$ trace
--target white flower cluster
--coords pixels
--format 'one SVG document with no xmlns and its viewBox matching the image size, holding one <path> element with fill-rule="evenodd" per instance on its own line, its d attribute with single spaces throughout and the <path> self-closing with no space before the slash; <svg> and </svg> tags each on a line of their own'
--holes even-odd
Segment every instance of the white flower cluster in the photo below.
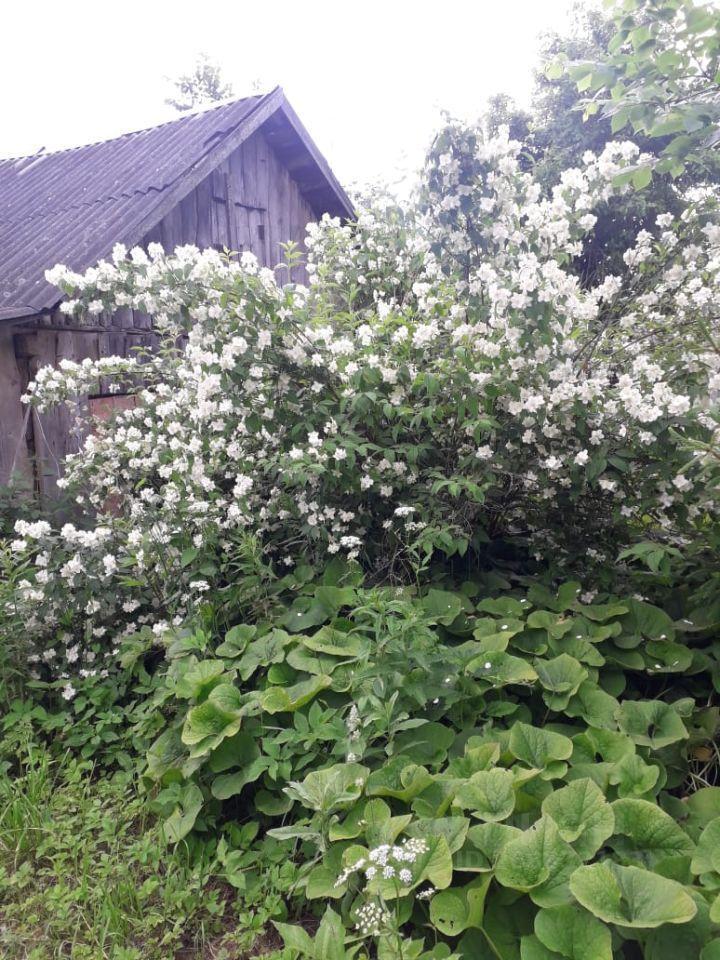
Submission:
<svg viewBox="0 0 720 960">
<path fill-rule="evenodd" d="M 369 851 L 367 858 L 361 858 L 342 872 L 337 878 L 335 886 L 342 886 L 353 873 L 363 870 L 368 881 L 378 878 L 389 880 L 396 879 L 404 886 L 410 886 L 413 882 L 413 873 L 409 866 L 415 863 L 418 857 L 429 850 L 427 841 L 422 838 L 408 838 L 399 845 L 383 844 Z"/>
<path fill-rule="evenodd" d="M 356 912 L 357 927 L 363 936 L 380 936 L 390 919 L 390 914 L 383 906 L 376 902 L 369 901 L 359 907 Z"/>
</svg>

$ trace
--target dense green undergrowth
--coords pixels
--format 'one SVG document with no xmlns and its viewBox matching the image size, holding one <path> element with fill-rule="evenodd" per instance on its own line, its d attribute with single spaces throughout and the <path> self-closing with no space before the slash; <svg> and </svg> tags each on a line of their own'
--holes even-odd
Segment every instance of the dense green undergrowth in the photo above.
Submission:
<svg viewBox="0 0 720 960">
<path fill-rule="evenodd" d="M 0 955 L 8 960 L 46 960 L 68 956 L 80 960 L 152 960 L 210 958 L 225 960 L 247 956 L 254 943 L 273 943 L 263 931 L 268 915 L 277 911 L 278 894 L 269 888 L 252 905 L 218 874 L 221 869 L 211 849 L 189 852 L 185 845 L 169 848 L 159 825 L 131 780 L 124 776 L 107 777 L 87 763 L 76 761 L 67 756 L 55 759 L 48 750 L 34 748 L 11 777 L 0 776 Z"/>
<path fill-rule="evenodd" d="M 4 717 L 1 844 L 5 951 L 11 957 L 243 956 L 257 936 L 282 935 L 287 957 L 472 958 L 495 960 L 712 959 L 720 948 L 720 802 L 715 747 L 719 711 L 710 702 L 720 649 L 711 632 L 635 597 L 582 597 L 579 583 L 519 585 L 493 575 L 457 583 L 437 579 L 431 588 L 364 587 L 358 566 L 334 562 L 319 579 L 307 566 L 287 575 L 243 622 L 221 628 L 217 609 L 208 601 L 193 622 L 167 633 L 162 654 L 151 630 L 129 638 L 121 651 L 122 673 L 102 684 L 92 677 L 69 704 L 41 680 L 33 684 L 44 703 L 16 700 Z M 45 742 L 43 752 L 18 766 L 24 743 Z M 69 750 L 88 761 L 62 760 Z"/>
</svg>

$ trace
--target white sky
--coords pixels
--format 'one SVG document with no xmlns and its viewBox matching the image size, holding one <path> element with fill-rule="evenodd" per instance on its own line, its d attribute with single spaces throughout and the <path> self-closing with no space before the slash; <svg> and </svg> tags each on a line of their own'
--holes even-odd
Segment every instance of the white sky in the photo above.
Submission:
<svg viewBox="0 0 720 960">
<path fill-rule="evenodd" d="M 98 140 L 178 116 L 162 102 L 172 90 L 167 78 L 190 70 L 199 51 L 218 61 L 238 96 L 248 93 L 255 79 L 265 88 L 280 85 L 341 181 L 347 186 L 379 177 L 387 181 L 418 167 L 443 109 L 458 117 L 475 118 L 489 95 L 504 91 L 526 104 L 530 93 L 540 33 L 568 25 L 572 0 L 282 0 L 115 0 L 29 0 L 5 4 L 0 42 L 0 157 L 15 156 Z"/>
</svg>

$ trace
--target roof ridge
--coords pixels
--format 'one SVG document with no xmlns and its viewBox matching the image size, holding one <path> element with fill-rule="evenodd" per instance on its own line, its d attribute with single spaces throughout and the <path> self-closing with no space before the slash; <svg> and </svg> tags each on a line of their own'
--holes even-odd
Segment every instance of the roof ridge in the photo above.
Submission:
<svg viewBox="0 0 720 960">
<path fill-rule="evenodd" d="M 128 137 L 142 134 L 185 121 L 192 117 L 230 106 L 234 104 L 246 103 L 251 100 L 262 101 L 278 90 L 279 85 L 268 91 L 243 97 L 235 97 L 227 98 L 221 101 L 214 101 L 184 112 L 177 117 L 144 127 L 126 131 L 115 136 L 50 151 L 40 148 L 36 153 L 9 157 L 0 157 L 0 165 L 19 162 L 25 160 L 29 161 L 68 153 L 118 141 Z"/>
</svg>

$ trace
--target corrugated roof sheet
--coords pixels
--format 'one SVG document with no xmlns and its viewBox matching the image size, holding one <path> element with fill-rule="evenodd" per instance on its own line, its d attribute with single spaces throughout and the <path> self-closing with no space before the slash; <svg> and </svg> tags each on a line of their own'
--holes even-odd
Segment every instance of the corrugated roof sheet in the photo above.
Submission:
<svg viewBox="0 0 720 960">
<path fill-rule="evenodd" d="M 185 178 L 188 182 L 188 192 L 196 186 L 192 181 L 193 170 L 220 150 L 227 137 L 235 137 L 242 126 L 249 128 L 264 106 L 271 107 L 282 91 L 275 90 L 268 94 L 232 101 L 147 129 L 122 135 L 118 138 L 58 152 L 0 161 L 0 319 L 49 309 L 60 300 L 57 289 L 44 280 L 44 270 L 59 262 L 80 271 L 110 253 L 115 242 L 137 243 L 141 238 L 135 235 L 141 224 L 146 228 L 149 216 Z"/>
</svg>

